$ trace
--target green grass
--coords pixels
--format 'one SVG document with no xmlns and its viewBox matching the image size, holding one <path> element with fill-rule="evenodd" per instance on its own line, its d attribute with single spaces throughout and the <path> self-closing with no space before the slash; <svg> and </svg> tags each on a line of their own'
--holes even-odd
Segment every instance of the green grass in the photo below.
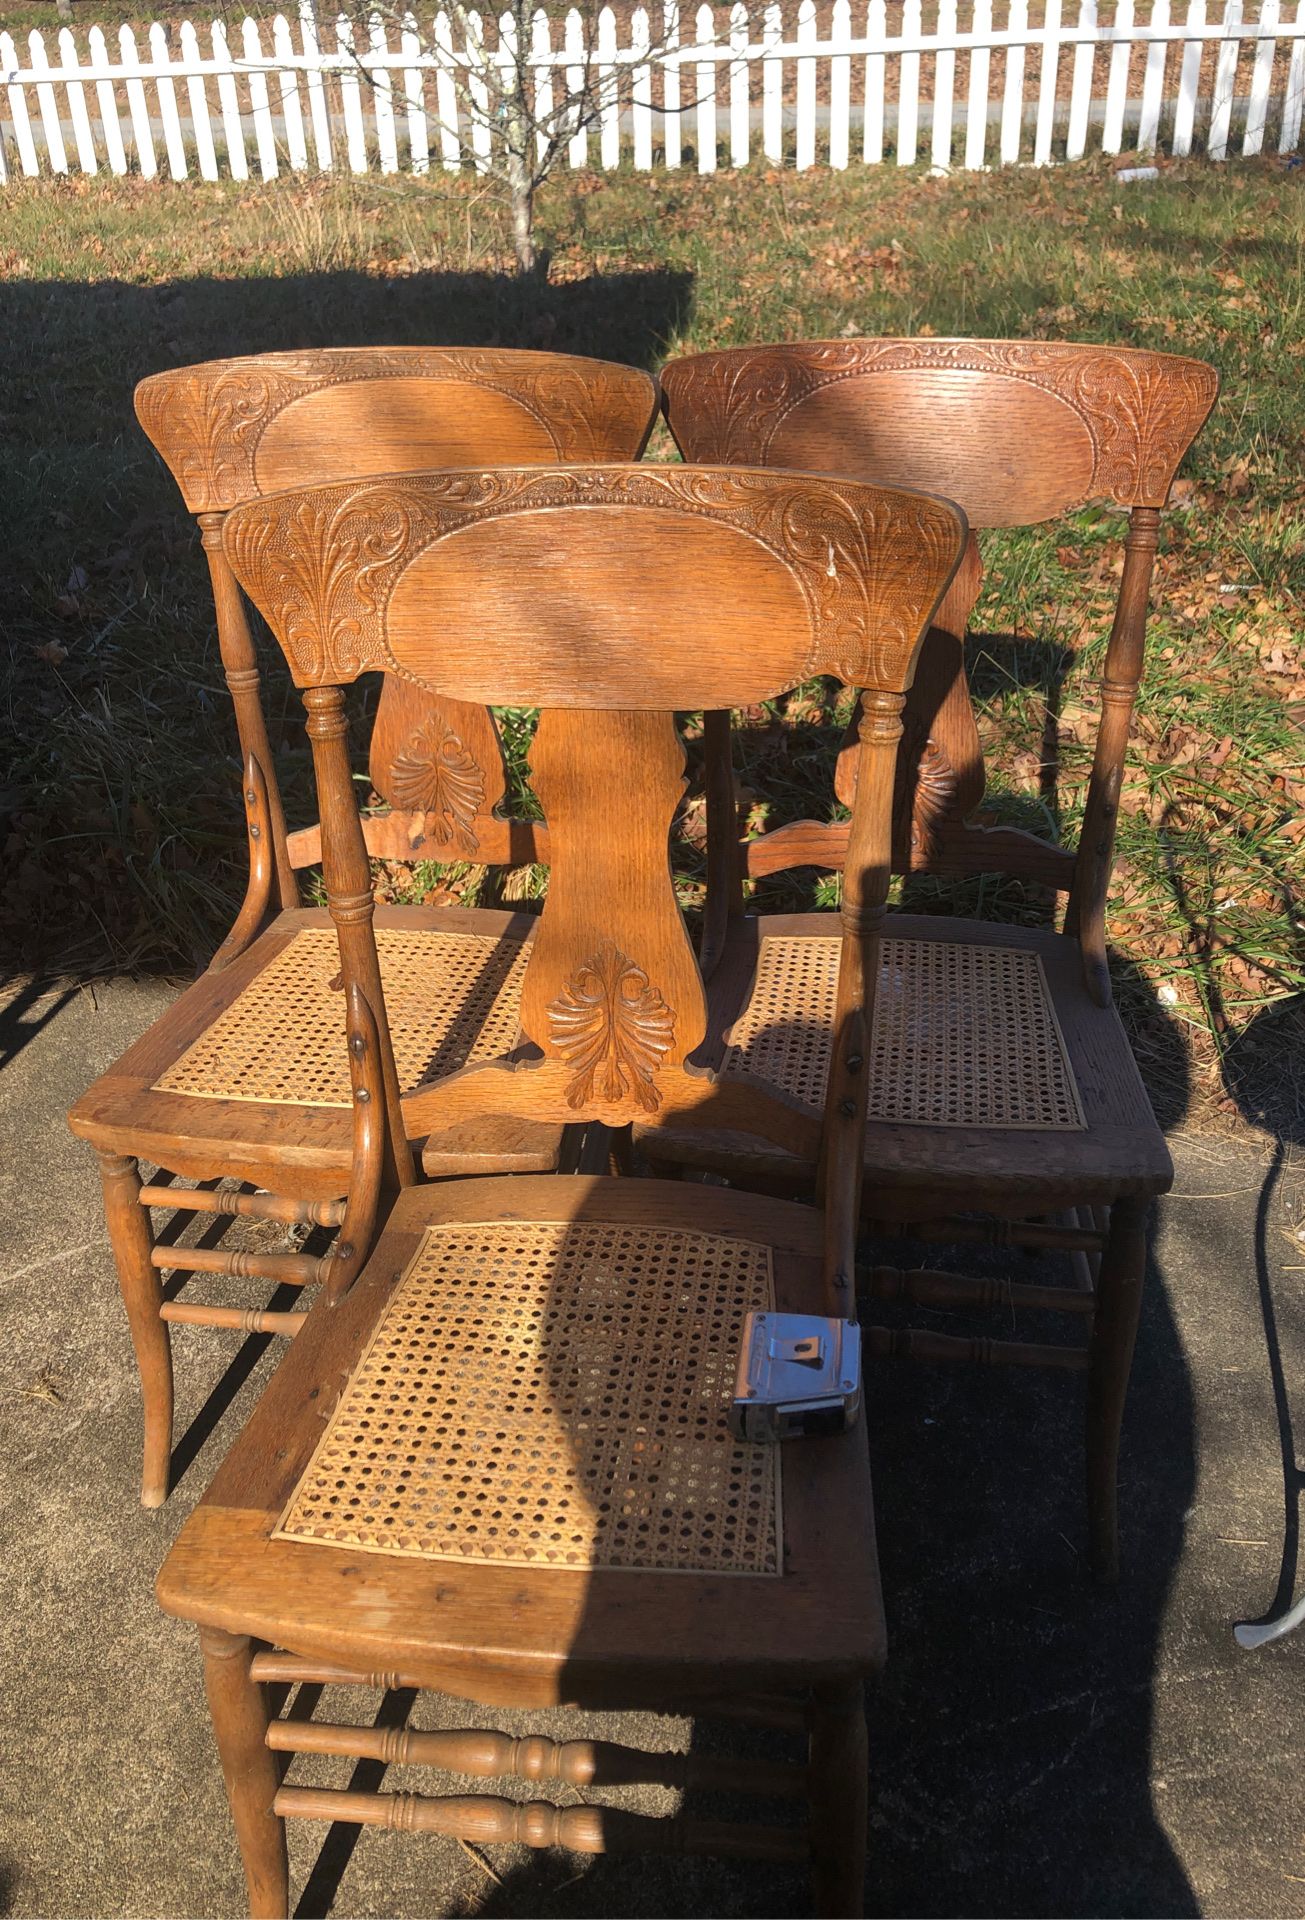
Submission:
<svg viewBox="0 0 1305 1920">
<path fill-rule="evenodd" d="M 1187 350 L 1218 365 L 1224 393 L 1181 478 L 1162 542 L 1145 681 L 1124 797 L 1111 934 L 1125 957 L 1120 986 L 1144 1043 L 1157 985 L 1190 1039 L 1184 1071 L 1216 1089 L 1221 1058 L 1265 1002 L 1305 987 L 1299 892 L 1305 864 L 1305 673 L 1298 640 L 1305 577 L 1303 201 L 1299 178 L 1271 162 L 1168 168 L 1154 186 L 1120 186 L 1102 164 L 936 180 L 897 170 L 564 177 L 543 194 L 540 235 L 552 249 L 551 284 L 542 294 L 506 279 L 502 208 L 462 178 L 241 186 L 73 180 L 0 188 L 0 310 L 8 349 L 0 373 L 0 499 L 10 550 L 3 619 L 10 663 L 3 787 L 7 857 L 0 910 L 13 964 L 80 971 L 188 967 L 210 952 L 240 892 L 243 859 L 228 717 L 199 542 L 172 485 L 133 422 L 130 391 L 145 372 L 217 354 L 347 341 L 516 344 L 590 352 L 655 366 L 666 353 L 753 340 L 924 331 L 1079 338 Z M 1073 836 L 1086 789 L 1099 674 L 1116 580 L 1119 517 L 1096 507 L 1057 527 L 984 537 L 986 580 L 970 649 L 994 815 Z M 840 715 L 830 689 L 816 685 L 774 711 L 740 716 L 739 775 L 778 818 L 827 810 Z M 270 656 L 274 740 L 293 813 L 306 818 L 311 799 L 298 705 Z M 1039 918 L 1046 904 L 1006 881 L 912 888 L 930 906 Z M 389 892 L 478 897 L 484 876 L 408 868 L 387 876 Z M 504 722 L 517 787 L 530 725 L 519 713 Z M 829 880 L 772 890 L 784 902 L 830 904 Z M 701 895 L 692 821 L 682 861 L 687 905 Z M 1057 747 L 1053 794 L 1038 762 L 1049 715 Z M 507 897 L 537 896 L 537 876 L 509 878 Z"/>
</svg>

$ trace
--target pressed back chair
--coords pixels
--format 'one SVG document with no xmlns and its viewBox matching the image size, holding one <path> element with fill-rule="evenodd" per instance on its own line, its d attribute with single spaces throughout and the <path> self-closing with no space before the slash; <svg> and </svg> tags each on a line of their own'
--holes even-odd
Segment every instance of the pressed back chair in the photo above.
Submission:
<svg viewBox="0 0 1305 1920">
<path fill-rule="evenodd" d="M 959 876 L 1000 870 L 1067 895 L 1063 934 L 963 919 L 893 915 L 890 957 L 871 1046 L 872 1082 L 866 1143 L 867 1212 L 880 1226 L 928 1240 L 1058 1247 L 1072 1256 L 1077 1286 L 1059 1289 L 878 1266 L 868 1282 L 872 1295 L 932 1307 L 1049 1309 L 1075 1315 L 1088 1329 L 1083 1347 L 869 1329 L 873 1347 L 925 1359 L 1042 1365 L 1088 1372 L 1088 1485 L 1093 1561 L 1104 1576 L 1117 1570 L 1116 1458 L 1141 1292 L 1149 1202 L 1171 1182 L 1171 1165 L 1112 1004 L 1104 924 L 1125 750 L 1142 665 L 1146 610 L 1161 511 L 1178 465 L 1213 405 L 1217 376 L 1202 362 L 1149 352 L 1043 342 L 875 339 L 729 350 L 673 362 L 662 371 L 665 417 L 685 458 L 813 469 L 942 491 L 963 505 L 972 528 L 965 557 L 923 647 L 906 708 L 893 811 L 894 871 Z M 965 630 L 982 581 L 975 530 L 1045 522 L 1102 495 L 1128 511 L 1122 575 L 1101 688 L 1102 712 L 1079 847 L 1072 851 L 1012 827 L 974 824 L 986 777 L 964 664 Z M 847 821 L 795 822 L 737 845 L 727 715 L 709 716 L 709 917 L 713 1012 L 706 1057 L 727 1072 L 743 1068 L 820 1102 L 828 1057 L 838 952 L 829 915 L 743 917 L 741 881 L 796 867 L 841 868 L 848 843 Z M 769 1181 L 798 1171 L 756 1143 L 646 1126 L 641 1137 L 650 1155 Z M 846 748 L 837 764 L 837 797 L 852 801 L 856 760 Z"/>
<path fill-rule="evenodd" d="M 480 1111 L 621 1130 L 652 1111 L 756 1124 L 824 1165 L 823 1208 L 676 1183 L 591 1176 L 479 1178 L 409 1189 L 398 1196 L 366 1270 L 339 1306 L 317 1305 L 160 1574 L 162 1606 L 200 1626 L 210 1704 L 255 1914 L 287 1911 L 285 1817 L 297 1815 L 588 1851 L 643 1848 L 813 1861 L 820 1912 L 860 1911 L 867 1815 L 863 1680 L 882 1660 L 883 1636 L 864 1428 L 774 1449 L 734 1442 L 725 1420 L 747 1310 L 851 1314 L 865 1082 L 865 1025 L 888 882 L 890 803 L 900 707 L 917 645 L 963 548 L 964 518 L 946 502 L 869 486 L 705 468 L 603 467 L 423 475 L 291 493 L 233 511 L 223 537 L 233 569 L 278 636 L 305 700 L 324 821 L 323 866 L 330 899 L 353 900 L 365 848 L 344 754 L 344 686 L 373 666 L 451 698 L 541 707 L 530 772 L 550 827 L 551 882 L 521 992 L 522 1044 L 495 1061 L 468 1066 L 420 1096 L 444 1120 Z M 673 891 L 668 833 L 686 782 L 674 711 L 766 698 L 818 670 L 867 688 L 844 893 L 839 1048 L 823 1117 L 759 1081 L 723 1081 L 694 1062 L 708 1016 L 702 979 Z M 810 1737 L 808 1769 L 649 1755 L 587 1742 L 394 1732 L 269 1716 L 267 1683 L 339 1681 L 424 1688 L 489 1706 L 646 1707 L 769 1717 Z M 605 1807 L 463 1795 L 355 1794 L 282 1782 L 276 1756 L 301 1750 L 380 1757 L 484 1776 L 596 1786 L 642 1780 L 812 1799 L 806 1825 L 739 1825 L 687 1816 L 663 1823 Z M 366 916 L 341 924 L 345 979 L 368 975 Z"/>
<path fill-rule="evenodd" d="M 478 459 L 550 464 L 573 458 L 637 459 L 655 416 L 655 383 L 638 369 L 548 353 L 389 347 L 267 354 L 185 368 L 142 381 L 135 400 L 142 424 L 172 470 L 202 533 L 242 755 L 250 863 L 245 904 L 208 970 L 75 1105 L 69 1124 L 99 1152 L 109 1230 L 141 1372 L 145 1404 L 144 1503 L 166 1498 L 171 1453 L 172 1381 L 167 1318 L 226 1327 L 239 1310 L 188 1304 L 162 1312 L 161 1273 L 204 1271 L 248 1279 L 285 1279 L 284 1257 L 178 1246 L 163 1260 L 149 1208 L 173 1203 L 222 1215 L 233 1207 L 230 1193 L 141 1183 L 139 1159 L 200 1183 L 231 1176 L 274 1194 L 242 1196 L 241 1211 L 272 1219 L 336 1225 L 350 1168 L 349 1092 L 338 1042 L 344 1016 L 335 925 L 328 910 L 301 907 L 296 873 L 320 860 L 321 824 L 288 833 L 271 750 L 255 649 L 239 588 L 222 551 L 222 526 L 232 505 L 290 485 Z M 515 1036 L 523 954 L 535 921 L 521 912 L 411 906 L 383 908 L 367 988 L 389 1023 L 382 1037 L 382 1063 L 394 1115 L 406 1093 Z M 391 809 L 368 816 L 363 833 L 369 855 L 514 864 L 547 859 L 547 834 L 539 823 L 499 817 L 506 786 L 501 744 L 485 704 L 451 700 L 391 677 L 381 695 L 370 745 L 370 778 Z M 436 1175 L 556 1166 L 560 1130 L 493 1119 L 442 1141 L 417 1126 L 393 1129 L 390 1180 Z M 364 862 L 347 915 L 370 910 L 370 879 Z"/>
</svg>

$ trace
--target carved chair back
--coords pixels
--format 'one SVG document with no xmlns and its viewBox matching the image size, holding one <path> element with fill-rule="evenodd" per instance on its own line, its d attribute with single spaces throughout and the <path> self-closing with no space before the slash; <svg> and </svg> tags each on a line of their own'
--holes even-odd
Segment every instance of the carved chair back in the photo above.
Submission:
<svg viewBox="0 0 1305 1920">
<path fill-rule="evenodd" d="M 547 900 L 525 973 L 519 1017 L 530 1046 L 504 1062 L 466 1070 L 407 1100 L 408 1125 L 456 1125 L 468 1097 L 476 1110 L 620 1127 L 658 1111 L 679 1111 L 822 1152 L 835 1194 L 830 1291 L 849 1312 L 865 1093 L 865 1002 L 879 971 L 874 949 L 888 888 L 889 810 L 901 708 L 918 646 L 964 549 L 965 517 L 948 502 L 864 484 L 729 469 L 608 465 L 413 475 L 290 492 L 233 510 L 222 538 L 234 574 L 270 623 L 306 701 L 323 821 L 323 866 L 346 977 L 383 1010 L 364 843 L 347 765 L 343 685 L 376 668 L 449 699 L 542 708 L 530 768 L 549 826 L 552 861 Z M 668 836 L 685 777 L 675 709 L 727 708 L 774 696 L 817 672 L 866 690 L 844 901 L 838 1039 L 826 1124 L 758 1083 L 719 1081 L 692 1061 L 707 1029 L 703 981 L 674 895 Z"/>
<path fill-rule="evenodd" d="M 236 713 L 243 763 L 253 754 L 265 789 L 274 899 L 282 907 L 298 904 L 294 871 L 320 858 L 320 834 L 314 827 L 288 836 L 269 746 L 256 657 L 241 598 L 222 552 L 221 525 L 231 507 L 270 492 L 345 477 L 499 461 L 515 464 L 639 458 L 656 414 L 656 384 L 639 369 L 567 355 L 495 349 L 361 348 L 274 353 L 206 363 L 152 376 L 137 386 L 135 401 L 140 423 L 170 468 L 202 531 L 216 601 L 219 644 Z M 526 862 L 547 851 L 529 825 L 496 818 L 506 787 L 502 751 L 493 719 L 483 705 L 453 702 L 394 679 L 386 682 L 372 731 L 369 770 L 373 785 L 396 812 L 368 822 L 373 853 L 398 857 Z"/>
<path fill-rule="evenodd" d="M 981 578 L 973 535 L 967 558 L 925 644 L 906 713 L 894 811 L 894 870 L 957 873 L 1005 870 L 1069 893 L 1068 928 L 1078 928 L 1093 996 L 1108 1001 L 1103 916 L 1129 720 L 1141 671 L 1146 607 L 1159 519 L 1178 465 L 1214 404 L 1218 376 L 1201 361 L 1147 351 L 1048 342 L 885 338 L 734 349 L 671 362 L 661 374 L 665 415 L 684 458 L 824 471 L 942 492 L 960 503 L 974 529 L 1033 524 L 1103 496 L 1129 511 L 1123 570 L 1102 687 L 1102 716 L 1078 857 L 1014 829 L 986 829 L 965 824 L 985 792 L 983 758 L 964 669 L 963 640 Z M 801 864 L 837 865 L 844 832 L 801 824 L 755 840 L 746 854 L 750 873 L 759 874 Z M 840 799 L 850 802 L 856 766 L 845 750 L 835 782 Z"/>
</svg>

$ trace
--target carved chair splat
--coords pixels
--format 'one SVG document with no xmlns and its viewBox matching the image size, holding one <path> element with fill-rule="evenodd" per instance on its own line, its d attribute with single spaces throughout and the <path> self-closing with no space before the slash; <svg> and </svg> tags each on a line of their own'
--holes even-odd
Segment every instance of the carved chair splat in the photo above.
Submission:
<svg viewBox="0 0 1305 1920">
<path fill-rule="evenodd" d="M 365 819 L 331 912 L 300 908 L 296 872 L 323 859 L 322 825 L 287 832 L 245 603 L 222 546 L 231 506 L 292 484 L 489 458 L 544 465 L 575 458 L 637 459 L 655 417 L 655 383 L 637 369 L 547 353 L 431 348 L 381 348 L 264 354 L 156 374 L 137 388 L 137 414 L 198 518 L 213 588 L 219 643 L 240 737 L 250 861 L 245 901 L 206 973 L 74 1107 L 69 1124 L 101 1153 L 110 1236 L 142 1365 L 148 1437 L 142 1489 L 147 1505 L 166 1497 L 170 1450 L 167 1338 L 146 1272 L 155 1234 L 139 1176 L 141 1159 L 189 1179 L 236 1177 L 308 1204 L 335 1202 L 347 1187 L 350 1164 L 349 1087 L 337 1041 L 343 1018 L 338 943 L 358 945 L 360 923 L 373 917 L 368 856 L 521 864 L 549 857 L 543 824 L 499 817 L 506 786 L 501 747 L 490 711 L 387 676 L 371 735 L 370 777 L 391 810 Z M 535 919 L 522 913 L 405 907 L 380 909 L 359 977 L 377 1014 L 389 1126 L 386 1150 L 391 1184 L 412 1180 L 414 1151 L 424 1174 L 547 1169 L 557 1164 L 559 1127 L 466 1116 L 457 1140 L 408 1124 L 401 1095 L 516 1036 L 518 988 Z M 322 744 L 348 768 L 342 737 Z"/>
<path fill-rule="evenodd" d="M 819 1912 L 861 1911 L 867 1814 L 863 1684 L 884 1653 L 864 1429 L 780 1450 L 731 1442 L 726 1422 L 744 1310 L 848 1311 L 861 1170 L 863 985 L 876 981 L 898 711 L 917 645 L 962 552 L 964 518 L 947 503 L 888 489 L 717 469 L 599 467 L 422 475 L 286 494 L 234 510 L 224 536 L 233 570 L 273 628 L 311 712 L 372 666 L 454 698 L 541 706 L 533 770 L 553 833 L 551 884 L 521 995 L 523 1044 L 498 1061 L 463 1069 L 430 1097 L 451 1108 L 465 1087 L 495 1088 L 499 1110 L 620 1128 L 651 1112 L 769 1107 L 765 1122 L 782 1138 L 795 1108 L 750 1086 L 743 1104 L 693 1058 L 707 1018 L 706 994 L 673 891 L 668 838 L 685 767 L 673 712 L 767 697 L 820 669 L 868 689 L 843 932 L 843 1038 L 835 1104 L 813 1130 L 825 1170 L 822 1208 L 686 1185 L 608 1177 L 471 1179 L 401 1192 L 365 1273 L 333 1313 L 317 1307 L 161 1572 L 161 1604 L 201 1627 L 210 1702 L 254 1913 L 287 1912 L 285 1818 L 306 1815 L 535 1845 L 712 1852 L 812 1864 Z M 280 1780 L 275 1756 L 298 1747 L 367 1752 L 366 1728 L 300 1729 L 269 1715 L 267 1681 L 334 1677 L 433 1689 L 484 1705 L 672 1708 L 774 1719 L 807 1735 L 806 1770 L 687 1764 L 687 1784 L 810 1799 L 799 1825 L 640 1819 L 610 1808 L 470 1795 L 341 1795 Z M 665 1763 L 599 1746 L 505 1740 L 492 1733 L 387 1736 L 384 1758 L 597 1788 Z M 357 801 L 315 739 L 330 887 L 358 841 Z M 341 951 L 352 986 L 361 944 Z"/>
<path fill-rule="evenodd" d="M 946 1362 L 1038 1364 L 1088 1373 L 1088 1502 L 1094 1567 L 1107 1578 L 1117 1571 L 1116 1460 L 1145 1260 L 1145 1224 L 1151 1197 L 1168 1186 L 1172 1168 L 1110 999 L 1104 918 L 1129 720 L 1141 673 L 1146 609 L 1160 513 L 1177 467 L 1215 401 L 1215 371 L 1191 359 L 1136 350 L 1018 341 L 876 339 L 727 350 L 671 362 L 662 373 L 665 414 L 684 457 L 824 471 L 934 489 L 960 501 L 974 529 L 1038 523 L 1102 495 L 1129 511 L 1123 572 L 1102 684 L 1102 713 L 1082 833 L 1075 853 L 1018 830 L 971 823 L 984 791 L 984 766 L 964 668 L 964 633 L 981 581 L 975 536 L 923 646 L 906 704 L 893 814 L 892 867 L 899 872 L 1010 872 L 1069 895 L 1063 935 L 948 918 L 888 917 L 883 1019 L 868 1035 L 873 1085 L 864 1148 L 868 1212 L 881 1230 L 965 1241 L 991 1235 L 1073 1254 L 1078 1292 L 877 1267 L 868 1296 L 958 1307 L 1055 1307 L 1088 1320 L 1084 1348 L 867 1329 L 872 1350 Z M 743 919 L 740 880 L 800 865 L 842 867 L 850 842 L 847 822 L 798 822 L 726 849 L 733 833 L 727 716 L 717 716 L 709 791 L 722 796 L 708 830 L 733 893 L 707 903 L 714 937 L 710 1034 L 701 1056 L 716 1067 L 763 1075 L 818 1104 L 837 1027 L 841 975 L 828 914 Z M 745 1181 L 801 1183 L 805 1169 L 758 1141 L 644 1125 L 640 1138 L 656 1164 L 698 1162 Z M 836 797 L 850 804 L 856 790 L 856 719 L 837 767 Z M 902 1099 L 901 1069 L 915 1081 Z"/>
</svg>

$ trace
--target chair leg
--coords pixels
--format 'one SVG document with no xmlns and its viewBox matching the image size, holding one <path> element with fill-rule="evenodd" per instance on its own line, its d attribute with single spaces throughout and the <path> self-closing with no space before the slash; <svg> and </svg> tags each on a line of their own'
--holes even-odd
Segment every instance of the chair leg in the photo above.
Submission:
<svg viewBox="0 0 1305 1920">
<path fill-rule="evenodd" d="M 858 1681 L 817 1696 L 809 1715 L 809 1775 L 815 1912 L 826 1919 L 863 1914 L 868 1812 L 868 1772 L 867 1737 L 862 1686 Z"/>
<path fill-rule="evenodd" d="M 160 1317 L 162 1291 L 160 1274 L 151 1263 L 152 1233 L 148 1212 L 140 1203 L 141 1184 L 135 1159 L 101 1150 L 99 1158 L 107 1226 L 141 1381 L 144 1415 L 144 1457 L 141 1498 L 146 1507 L 160 1507 L 168 1496 L 173 1420 L 173 1381 L 169 1331 Z"/>
<path fill-rule="evenodd" d="M 205 1684 L 230 1807 L 246 1877 L 251 1920 L 285 1920 L 289 1900 L 285 1821 L 271 1810 L 280 1781 L 277 1759 L 265 1744 L 269 1718 L 263 1685 L 251 1678 L 251 1640 L 211 1628 L 199 1629 L 204 1662 Z"/>
<path fill-rule="evenodd" d="M 1149 1201 L 1126 1198 L 1112 1204 L 1108 1236 L 1097 1281 L 1087 1387 L 1087 1482 L 1091 1566 L 1097 1580 L 1114 1584 L 1119 1574 L 1117 1471 L 1121 1426 L 1141 1305 L 1146 1262 Z"/>
</svg>

